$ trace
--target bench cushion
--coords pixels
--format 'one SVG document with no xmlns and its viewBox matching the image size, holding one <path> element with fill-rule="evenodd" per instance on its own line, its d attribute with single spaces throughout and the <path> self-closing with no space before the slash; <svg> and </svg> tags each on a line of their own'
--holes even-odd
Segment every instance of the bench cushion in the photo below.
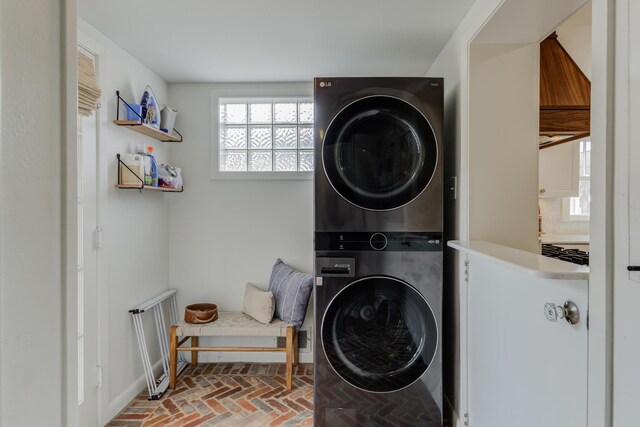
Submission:
<svg viewBox="0 0 640 427">
<path fill-rule="evenodd" d="M 275 309 L 275 300 L 272 292 L 267 291 L 263 291 L 251 283 L 246 283 L 243 305 L 243 312 L 263 324 L 268 324 L 273 320 Z"/>
<path fill-rule="evenodd" d="M 313 277 L 309 274 L 298 271 L 278 259 L 273 267 L 269 283 L 269 290 L 273 293 L 275 300 L 275 316 L 295 326 L 295 330 L 299 330 L 305 319 L 311 293 L 313 289 Z"/>
<path fill-rule="evenodd" d="M 287 323 L 281 320 L 276 318 L 269 324 L 264 324 L 241 312 L 218 312 L 218 319 L 210 323 L 198 325 L 181 322 L 176 330 L 176 336 L 267 336 L 271 337 L 286 336 Z"/>
</svg>

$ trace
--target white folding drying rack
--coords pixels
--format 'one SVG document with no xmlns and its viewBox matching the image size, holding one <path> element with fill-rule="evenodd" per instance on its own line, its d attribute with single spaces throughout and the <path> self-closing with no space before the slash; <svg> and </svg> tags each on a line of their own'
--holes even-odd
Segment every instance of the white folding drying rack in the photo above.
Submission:
<svg viewBox="0 0 640 427">
<path fill-rule="evenodd" d="M 164 305 L 168 310 L 171 324 L 177 324 L 179 320 L 175 295 L 177 290 L 171 289 L 136 306 L 129 311 L 132 315 L 139 346 L 140 353 L 145 373 L 149 395 L 149 400 L 155 400 L 159 399 L 169 386 L 169 344 L 168 335 L 169 331 L 166 325 L 163 307 Z M 142 320 L 142 314 L 152 309 L 155 321 L 155 325 L 160 351 L 163 371 L 160 376 L 156 379 L 152 367 L 146 342 Z M 183 354 L 179 354 L 177 364 L 177 373 L 179 374 L 187 365 L 187 361 Z"/>
</svg>

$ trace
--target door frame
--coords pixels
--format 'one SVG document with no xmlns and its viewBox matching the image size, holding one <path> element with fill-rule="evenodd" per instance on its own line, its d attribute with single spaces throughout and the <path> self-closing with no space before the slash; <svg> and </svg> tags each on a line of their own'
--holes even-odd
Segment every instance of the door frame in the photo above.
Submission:
<svg viewBox="0 0 640 427">
<path fill-rule="evenodd" d="M 107 339 L 104 328 L 106 310 L 104 290 L 102 284 L 105 283 L 104 253 L 97 247 L 96 256 L 95 286 L 97 314 L 94 328 L 87 331 L 96 334 L 96 366 L 102 369 L 102 377 L 97 391 L 96 412 L 96 417 L 99 423 L 103 424 L 108 421 L 103 420 L 104 412 L 105 377 L 104 372 L 105 349 L 107 345 Z M 104 169 L 101 165 L 101 124 L 103 111 L 100 100 L 95 113 L 95 174 L 96 178 L 95 185 L 96 194 L 95 196 L 96 228 L 102 228 L 103 207 L 105 203 L 103 196 L 104 180 L 102 174 Z M 93 55 L 96 80 L 100 86 L 100 54 L 106 49 L 104 45 L 82 31 L 77 30 L 77 45 Z M 100 237 L 94 235 L 94 240 Z M 88 166 L 83 164 L 83 168 Z"/>
<path fill-rule="evenodd" d="M 61 178 L 62 218 L 61 230 L 62 240 L 62 256 L 63 316 L 63 382 L 64 386 L 63 425 L 70 427 L 79 427 L 78 387 L 77 364 L 78 366 L 77 337 L 78 324 L 77 319 L 77 265 L 78 253 L 77 183 L 77 116 L 78 112 L 77 67 L 77 0 L 62 0 L 63 52 L 62 64 L 63 70 L 61 97 L 61 107 L 63 111 L 62 136 L 62 168 L 63 174 Z"/>
<path fill-rule="evenodd" d="M 613 301 L 613 195 L 614 61 L 615 0 L 592 0 L 592 88 L 591 133 L 594 139 L 606 142 L 593 145 L 591 185 L 592 190 L 591 213 L 591 256 L 588 317 L 589 321 L 587 411 L 588 425 L 610 427 L 612 423 L 612 413 Z M 462 38 L 467 49 L 460 61 L 463 69 L 459 95 L 460 126 L 459 207 L 459 239 L 469 240 L 469 145 L 471 140 L 469 131 L 470 66 L 470 58 L 472 43 L 478 34 L 498 13 L 502 7 L 512 7 L 524 0 L 479 0 L 470 13 L 479 13 L 474 18 L 465 19 L 469 25 Z M 460 358 L 459 366 L 460 374 L 458 414 L 453 415 L 464 418 L 453 422 L 462 425 L 467 409 L 467 312 L 468 297 L 465 282 L 465 267 L 463 257 L 457 257 L 457 286 L 459 290 Z M 546 1 L 534 2 L 541 11 L 551 6 Z M 509 26 L 502 22 L 505 33 L 516 27 L 512 19 Z M 569 13 L 556 23 L 549 23 L 549 32 L 560 22 L 573 13 Z"/>
<path fill-rule="evenodd" d="M 102 380 L 97 392 L 97 404 L 96 408 L 98 423 L 103 424 L 109 420 L 102 420 L 106 411 L 105 398 L 107 402 L 108 378 L 105 374 L 108 339 L 104 325 L 106 325 L 106 298 L 103 284 L 106 283 L 104 251 L 97 250 L 96 259 L 96 278 L 97 312 L 95 329 L 91 331 L 97 334 L 96 342 L 97 346 L 96 353 L 96 365 L 102 368 Z M 94 111 L 95 117 L 96 163 L 95 167 L 96 181 L 96 226 L 101 229 L 103 225 L 103 207 L 106 203 L 105 194 L 105 179 L 101 159 L 101 125 L 105 111 L 101 105 L 102 101 L 99 101 L 98 108 Z M 100 86 L 100 56 L 105 49 L 105 45 L 78 29 L 76 44 L 93 54 L 96 79 Z"/>
</svg>

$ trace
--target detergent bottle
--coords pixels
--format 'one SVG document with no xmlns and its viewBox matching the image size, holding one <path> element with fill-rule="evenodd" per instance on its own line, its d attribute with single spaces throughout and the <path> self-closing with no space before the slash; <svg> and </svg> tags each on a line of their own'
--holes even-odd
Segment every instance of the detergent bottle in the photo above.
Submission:
<svg viewBox="0 0 640 427">
<path fill-rule="evenodd" d="M 138 145 L 137 153 L 143 157 L 143 168 L 141 177 L 143 178 L 143 184 L 146 186 L 150 186 L 152 181 L 151 174 L 151 166 L 152 164 L 151 157 L 149 157 L 146 147 L 142 144 Z"/>
<path fill-rule="evenodd" d="M 148 146 L 146 155 L 150 161 L 150 165 L 149 176 L 151 182 L 147 183 L 147 176 L 145 172 L 145 185 L 149 185 L 154 187 L 158 187 L 158 166 L 155 158 L 152 154 L 153 150 L 153 146 Z"/>
</svg>

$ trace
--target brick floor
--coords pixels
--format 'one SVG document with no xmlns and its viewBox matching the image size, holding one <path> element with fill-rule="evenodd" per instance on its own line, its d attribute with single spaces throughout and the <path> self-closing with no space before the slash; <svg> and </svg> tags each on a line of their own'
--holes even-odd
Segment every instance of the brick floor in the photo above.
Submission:
<svg viewBox="0 0 640 427">
<path fill-rule="evenodd" d="M 141 393 L 106 426 L 139 427 L 172 427 L 213 426 L 244 427 L 313 426 L 313 368 L 311 364 L 299 364 L 294 371 L 292 390 L 285 390 L 284 364 L 228 363 L 216 363 L 214 364 L 200 364 L 196 367 L 189 367 L 179 376 L 175 390 L 168 390 L 161 399 L 154 401 L 147 400 L 148 396 L 146 389 Z"/>
</svg>

